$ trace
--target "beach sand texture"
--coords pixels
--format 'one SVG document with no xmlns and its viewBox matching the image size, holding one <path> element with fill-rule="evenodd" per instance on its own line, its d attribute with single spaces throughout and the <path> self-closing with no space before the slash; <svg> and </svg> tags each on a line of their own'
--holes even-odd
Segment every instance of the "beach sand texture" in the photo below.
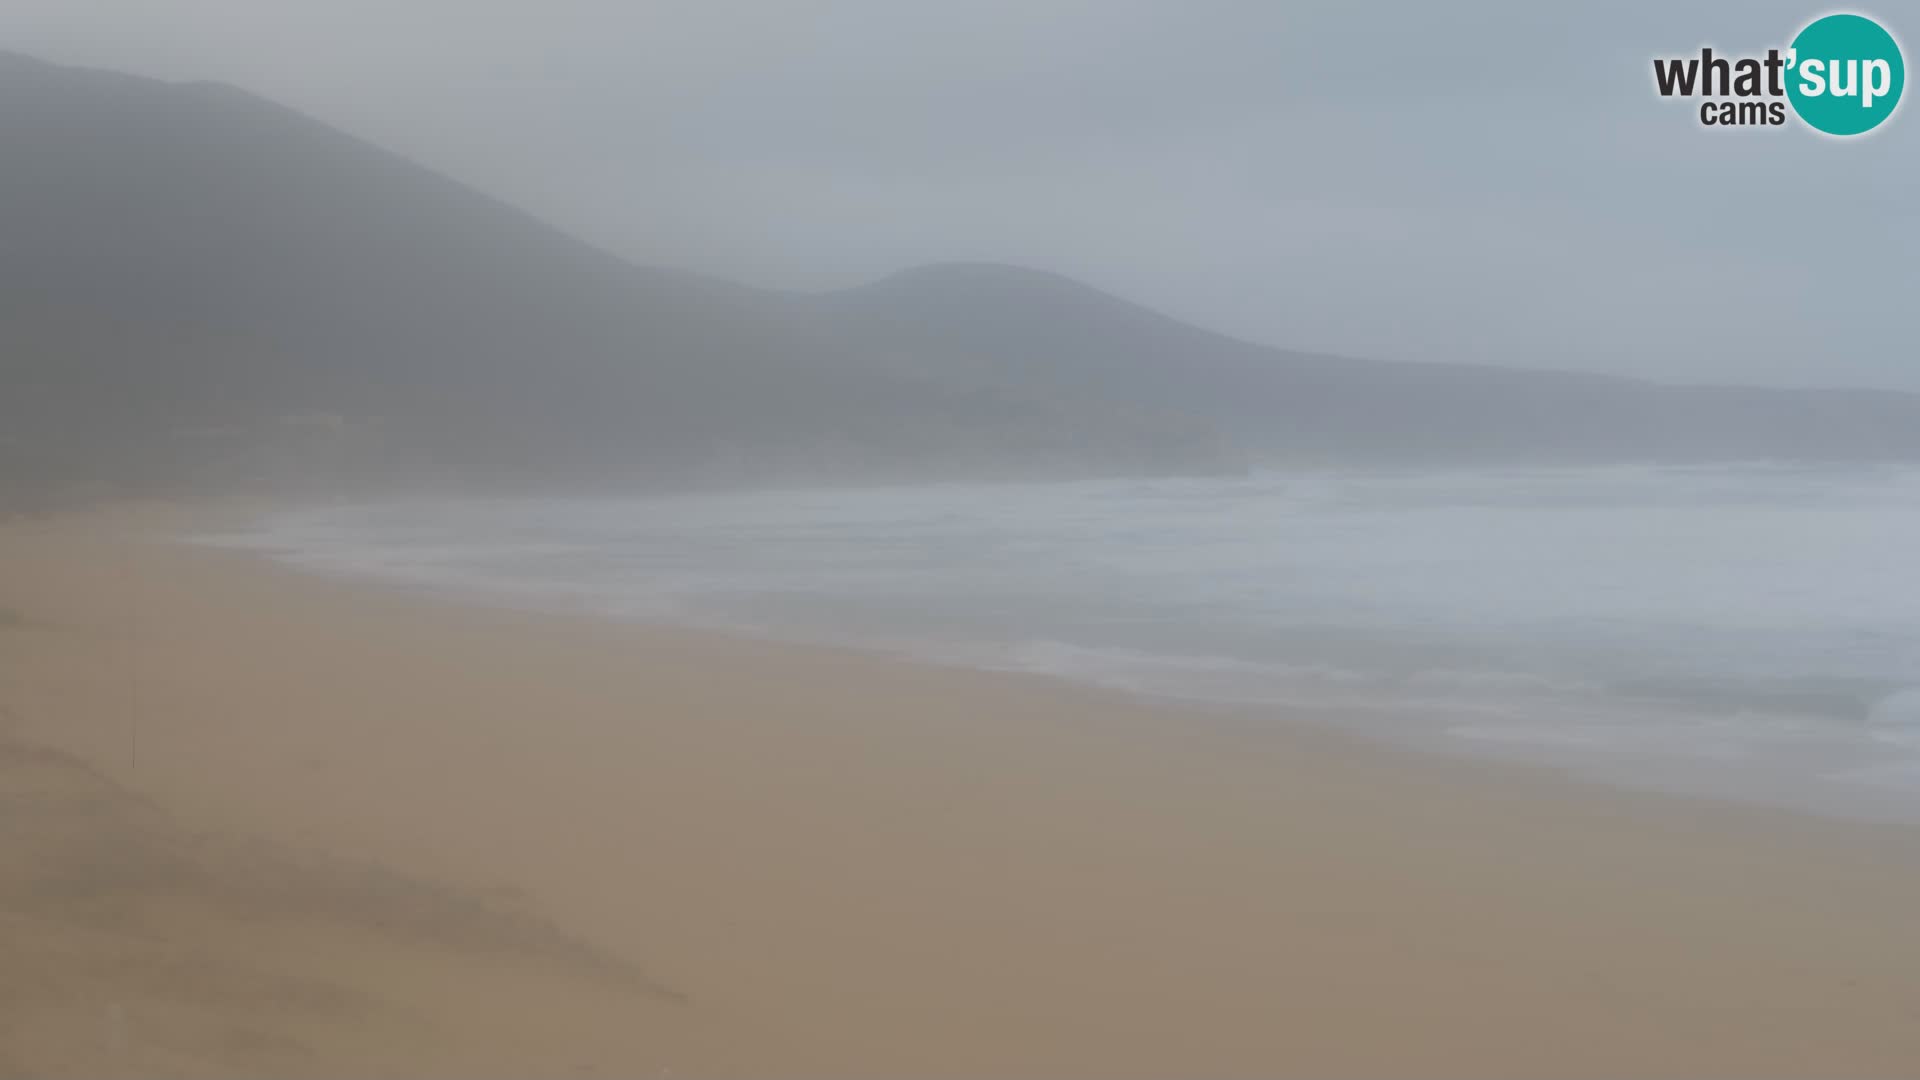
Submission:
<svg viewBox="0 0 1920 1080">
<path fill-rule="evenodd" d="M 151 507 L 10 523 L 0 537 L 0 1075 L 1586 1076 L 1912 1075 L 1920 1072 L 1920 845 L 1917 832 L 1594 788 L 1549 773 L 1386 751 L 1307 725 L 1151 704 L 1025 677 L 947 670 L 828 650 L 504 609 L 299 575 L 247 556 L 165 542 L 206 512 Z"/>
</svg>

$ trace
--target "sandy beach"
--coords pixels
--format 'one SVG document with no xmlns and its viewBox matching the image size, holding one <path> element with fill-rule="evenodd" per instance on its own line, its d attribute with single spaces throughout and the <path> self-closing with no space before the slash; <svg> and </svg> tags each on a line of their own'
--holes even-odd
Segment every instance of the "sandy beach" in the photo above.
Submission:
<svg viewBox="0 0 1920 1080">
<path fill-rule="evenodd" d="M 1539 771 L 1402 754 L 1303 725 L 1149 704 L 1042 680 L 918 666 L 863 655 L 496 608 L 301 575 L 245 555 L 169 543 L 205 513 L 161 508 L 12 522 L 0 537 L 0 1075 L 1603 1076 L 1914 1075 L 1920 1066 L 1920 832 L 1603 789 Z"/>
</svg>

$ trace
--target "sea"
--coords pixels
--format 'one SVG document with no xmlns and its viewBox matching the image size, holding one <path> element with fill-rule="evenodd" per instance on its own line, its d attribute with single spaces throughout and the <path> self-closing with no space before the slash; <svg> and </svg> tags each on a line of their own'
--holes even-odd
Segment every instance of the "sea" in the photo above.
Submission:
<svg viewBox="0 0 1920 1080">
<path fill-rule="evenodd" d="M 1235 477 L 832 488 L 609 498 L 427 499 L 305 506 L 199 541 L 253 550 L 313 572 L 455 593 L 486 601 L 858 648 L 945 664 L 1034 673 L 1137 695 L 1220 707 L 1169 711 L 1170 722 L 1326 725 L 1410 749 L 1528 763 L 1602 782 L 1877 821 L 1920 822 L 1920 468 L 1754 464 L 1731 466 L 1409 470 L 1276 470 Z"/>
</svg>

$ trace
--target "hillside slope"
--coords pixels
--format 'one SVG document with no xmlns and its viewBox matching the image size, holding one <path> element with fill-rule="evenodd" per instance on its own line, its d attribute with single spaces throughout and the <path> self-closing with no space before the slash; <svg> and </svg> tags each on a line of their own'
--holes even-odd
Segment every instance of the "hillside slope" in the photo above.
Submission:
<svg viewBox="0 0 1920 1080">
<path fill-rule="evenodd" d="M 1253 459 L 1414 463 L 1503 461 L 1518 462 L 1704 461 L 1773 458 L 1920 460 L 1920 396 L 1861 390 L 1797 390 L 1663 385 L 1619 377 L 1446 364 L 1398 363 L 1315 355 L 1255 345 L 1193 327 L 1055 275 L 1002 266 L 953 264 L 920 268 L 826 298 L 868 343 L 920 370 L 1123 407 L 1155 407 L 1199 418 Z"/>
<path fill-rule="evenodd" d="M 152 491 L 322 484 L 585 485 L 1022 475 L 1215 469 L 1252 461 L 1591 461 L 1753 458 L 1920 459 L 1920 398 L 1892 394 L 1676 388 L 1605 377 L 1341 359 L 1271 349 L 1200 330 L 1058 276 L 996 265 L 934 265 L 826 296 L 777 293 L 623 262 L 466 187 L 299 114 L 225 86 L 176 84 L 0 56 L 0 486 Z"/>
<path fill-rule="evenodd" d="M 292 112 L 224 86 L 169 84 L 0 56 L 0 355 L 9 389 L 0 410 L 10 450 L 125 485 L 233 480 L 270 472 L 279 458 L 352 457 L 354 474 L 415 470 L 424 481 L 625 482 L 808 473 L 995 472 L 1021 465 L 1076 471 L 1209 461 L 1214 447 L 1194 429 L 1054 405 L 1011 392 L 867 367 L 797 299 L 679 273 L 633 267 L 458 184 Z"/>
</svg>

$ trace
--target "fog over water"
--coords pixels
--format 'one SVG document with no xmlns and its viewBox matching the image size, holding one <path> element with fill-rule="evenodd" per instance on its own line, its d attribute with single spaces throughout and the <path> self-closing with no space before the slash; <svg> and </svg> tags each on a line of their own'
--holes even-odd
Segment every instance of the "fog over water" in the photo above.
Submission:
<svg viewBox="0 0 1920 1080">
<path fill-rule="evenodd" d="M 289 513 L 218 542 L 266 549 L 301 567 L 555 607 L 881 649 L 948 663 L 1043 673 L 1125 691 L 1241 707 L 1265 721 L 1311 719 L 1420 747 L 1545 762 L 1598 778 L 1866 816 L 1920 820 L 1920 580 L 1920 469 L 1751 467 L 1269 472 L 1243 478 L 795 491 L 622 500 L 412 502 L 340 506 Z"/>
<path fill-rule="evenodd" d="M 1504 0 L 1476 6 L 1095 2 L 684 4 L 185 0 L 167 5 L 22 0 L 0 50 L 0 356 L 0 509 L 52 507 L 104 497 L 354 499 L 280 517 L 239 541 L 315 568 L 549 605 L 836 642 L 1334 723 L 1425 746 L 1549 761 L 1606 777 L 1860 813 L 1920 817 L 1920 509 L 1914 117 L 1842 143 L 1804 129 L 1704 131 L 1688 102 L 1659 98 L 1649 61 L 1712 43 L 1730 56 L 1780 45 L 1815 13 L 1793 3 L 1632 2 L 1584 11 Z M 417 491 L 493 498 L 378 501 Z"/>
<path fill-rule="evenodd" d="M 1920 47 L 1920 3 L 1831 19 L 1805 0 L 506 0 L 0 0 L 0 1077 L 330 1075 L 922 1076 L 1449 1074 L 1908 1075 L 1920 1041 L 1920 106 L 1893 88 Z M 1756 88 L 1758 57 L 1790 47 L 1825 89 Z"/>
</svg>

